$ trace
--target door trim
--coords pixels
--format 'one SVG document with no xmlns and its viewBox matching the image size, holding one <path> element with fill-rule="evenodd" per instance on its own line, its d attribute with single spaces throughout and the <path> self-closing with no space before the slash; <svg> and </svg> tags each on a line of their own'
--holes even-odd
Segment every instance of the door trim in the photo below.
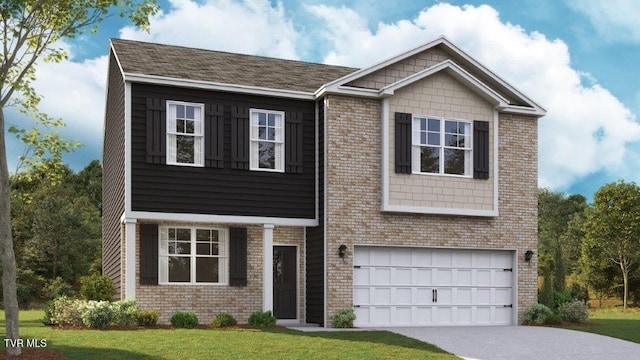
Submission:
<svg viewBox="0 0 640 360">
<path fill-rule="evenodd" d="M 301 319 L 300 314 L 301 309 L 300 302 L 300 291 L 302 291 L 300 283 L 301 276 L 300 255 L 300 246 L 297 244 L 275 243 L 274 242 L 273 247 L 279 246 L 284 247 L 296 247 L 296 317 L 293 319 L 277 319 L 278 324 L 295 324 L 300 323 Z M 272 281 L 272 287 L 273 285 L 273 279 Z"/>
</svg>

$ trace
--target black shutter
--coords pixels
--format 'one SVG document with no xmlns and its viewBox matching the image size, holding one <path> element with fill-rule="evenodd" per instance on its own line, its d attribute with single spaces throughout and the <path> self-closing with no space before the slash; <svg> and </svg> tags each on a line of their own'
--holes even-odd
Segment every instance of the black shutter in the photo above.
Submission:
<svg viewBox="0 0 640 360">
<path fill-rule="evenodd" d="M 156 164 L 166 164 L 166 104 L 165 99 L 147 98 L 146 115 L 146 162 Z"/>
<path fill-rule="evenodd" d="M 489 179 L 489 122 L 485 121 L 474 121 L 474 142 L 473 146 L 474 160 L 474 173 L 473 175 L 474 179 Z"/>
<path fill-rule="evenodd" d="M 302 119 L 303 117 L 301 112 L 287 112 L 285 119 L 285 172 L 290 173 L 303 173 L 303 123 Z"/>
<path fill-rule="evenodd" d="M 140 261 L 140 285 L 158 285 L 158 224 L 139 224 L 140 238 L 140 253 L 139 257 Z"/>
<path fill-rule="evenodd" d="M 215 104 L 206 104 L 205 111 L 205 167 L 222 168 L 224 167 L 224 160 L 223 156 L 224 152 L 224 106 Z"/>
<path fill-rule="evenodd" d="M 247 108 L 232 106 L 231 111 L 232 120 L 231 125 L 231 168 L 236 169 L 249 170 L 249 112 Z"/>
<path fill-rule="evenodd" d="M 395 112 L 395 173 L 403 173 L 410 174 L 412 169 L 411 149 L 412 137 L 411 127 L 412 115 L 409 113 L 405 113 Z"/>
<path fill-rule="evenodd" d="M 230 279 L 229 286 L 247 286 L 247 228 L 236 228 L 232 227 L 230 230 L 229 264 L 230 270 Z"/>
</svg>

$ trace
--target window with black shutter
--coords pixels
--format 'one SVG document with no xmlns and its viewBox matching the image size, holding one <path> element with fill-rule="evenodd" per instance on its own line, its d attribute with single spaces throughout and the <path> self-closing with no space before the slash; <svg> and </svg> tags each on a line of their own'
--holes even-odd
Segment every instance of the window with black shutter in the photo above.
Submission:
<svg viewBox="0 0 640 360">
<path fill-rule="evenodd" d="M 288 173 L 303 173 L 303 117 L 301 112 L 287 112 L 285 116 L 286 117 L 285 122 L 285 171 Z"/>
<path fill-rule="evenodd" d="M 247 286 L 247 228 L 236 228 L 232 227 L 230 230 L 229 257 L 229 264 L 230 268 L 229 283 L 230 286 Z"/>
<path fill-rule="evenodd" d="M 205 109 L 205 167 L 224 168 L 224 106 L 215 104 L 206 104 Z"/>
</svg>

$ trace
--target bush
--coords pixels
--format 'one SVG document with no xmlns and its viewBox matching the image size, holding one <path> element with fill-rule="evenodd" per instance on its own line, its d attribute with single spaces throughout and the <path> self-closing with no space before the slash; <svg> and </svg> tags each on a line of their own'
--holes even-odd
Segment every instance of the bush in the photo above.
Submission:
<svg viewBox="0 0 640 360">
<path fill-rule="evenodd" d="M 559 315 L 555 313 L 551 313 L 551 314 L 547 316 L 544 322 L 544 324 L 549 325 L 559 325 L 562 323 L 562 319 Z"/>
<path fill-rule="evenodd" d="M 563 320 L 570 322 L 581 323 L 588 321 L 588 312 L 587 308 L 583 302 L 579 301 L 572 301 L 574 302 L 565 303 L 559 307 L 559 314 Z"/>
<path fill-rule="evenodd" d="M 572 302 L 574 300 L 570 292 L 558 292 L 554 291 L 553 293 L 554 303 L 554 309 L 559 309 L 560 306 L 566 303 Z"/>
<path fill-rule="evenodd" d="M 51 320 L 52 311 L 53 305 L 53 300 L 50 300 L 45 303 L 43 307 L 44 313 L 44 315 L 41 321 L 45 326 L 52 326 L 53 324 Z"/>
<path fill-rule="evenodd" d="M 138 310 L 135 312 L 135 316 L 138 325 L 143 326 L 154 326 L 158 323 L 159 313 L 157 310 Z"/>
<path fill-rule="evenodd" d="M 83 298 L 87 300 L 106 301 L 110 301 L 113 299 L 115 292 L 115 286 L 109 277 L 102 275 L 95 274 L 81 278 L 81 294 Z"/>
<path fill-rule="evenodd" d="M 53 280 L 46 287 L 46 294 L 50 299 L 54 299 L 61 296 L 74 297 L 74 292 L 72 286 L 64 281 L 61 277 L 58 277 Z"/>
<path fill-rule="evenodd" d="M 113 322 L 115 325 L 126 326 L 130 326 L 137 325 L 138 323 L 136 315 L 138 308 L 136 300 L 123 300 L 114 302 L 111 305 L 114 311 L 115 315 Z"/>
<path fill-rule="evenodd" d="M 222 313 L 217 315 L 213 318 L 211 323 L 213 327 L 224 327 L 235 326 L 237 323 L 236 319 L 231 315 L 226 313 Z"/>
<path fill-rule="evenodd" d="M 588 290 L 587 286 L 584 286 L 576 282 L 573 282 L 570 287 L 569 291 L 571 295 L 574 300 L 578 300 L 584 303 L 588 302 Z"/>
<path fill-rule="evenodd" d="M 17 298 L 19 309 L 23 310 L 28 309 L 32 301 L 40 299 L 42 295 L 42 290 L 46 282 L 46 281 L 42 276 L 38 275 L 32 270 L 27 270 L 17 269 Z"/>
<path fill-rule="evenodd" d="M 333 327 L 338 328 L 353 328 L 353 322 L 356 318 L 356 316 L 353 309 L 349 308 L 344 308 L 346 309 L 339 310 L 336 314 L 333 319 Z"/>
<path fill-rule="evenodd" d="M 82 308 L 82 321 L 87 327 L 100 328 L 105 328 L 110 325 L 113 320 L 115 319 L 116 315 L 111 303 L 107 301 L 88 301 Z"/>
<path fill-rule="evenodd" d="M 184 312 L 176 311 L 170 321 L 172 325 L 178 328 L 191 328 L 196 326 L 199 324 L 198 319 L 195 313 L 191 312 Z"/>
<path fill-rule="evenodd" d="M 526 324 L 544 324 L 547 317 L 553 313 L 546 305 L 540 304 L 534 304 L 526 310 L 524 320 Z"/>
<path fill-rule="evenodd" d="M 45 314 L 49 313 L 49 323 L 53 325 L 83 325 L 82 316 L 83 312 L 82 311 L 87 301 L 79 300 L 75 300 L 63 295 L 51 301 L 50 305 L 46 311 L 45 309 Z"/>
<path fill-rule="evenodd" d="M 262 312 L 258 311 L 251 314 L 248 321 L 250 325 L 252 325 L 263 328 L 272 327 L 276 325 L 276 318 L 273 316 L 271 311 Z"/>
</svg>

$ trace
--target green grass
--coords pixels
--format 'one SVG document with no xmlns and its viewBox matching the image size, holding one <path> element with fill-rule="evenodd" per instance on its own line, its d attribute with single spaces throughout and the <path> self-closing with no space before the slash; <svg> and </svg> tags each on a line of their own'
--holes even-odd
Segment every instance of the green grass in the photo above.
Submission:
<svg viewBox="0 0 640 360">
<path fill-rule="evenodd" d="M 620 309 L 598 309 L 590 312 L 589 325 L 579 326 L 569 326 L 570 329 L 594 333 L 608 336 L 638 343 L 640 343 L 640 309 L 631 309 L 624 311 Z"/>
<path fill-rule="evenodd" d="M 47 339 L 48 349 L 65 353 L 69 359 L 205 359 L 375 359 L 459 359 L 430 344 L 388 332 L 380 331 L 352 332 L 348 331 L 307 333 L 287 329 L 263 330 L 242 329 L 226 330 L 204 329 L 177 329 L 173 330 L 161 329 L 137 330 L 60 330 L 43 326 L 40 322 L 43 311 L 20 311 L 20 334 L 22 339 Z M 4 311 L 0 315 L 1 334 L 4 339 Z"/>
</svg>

